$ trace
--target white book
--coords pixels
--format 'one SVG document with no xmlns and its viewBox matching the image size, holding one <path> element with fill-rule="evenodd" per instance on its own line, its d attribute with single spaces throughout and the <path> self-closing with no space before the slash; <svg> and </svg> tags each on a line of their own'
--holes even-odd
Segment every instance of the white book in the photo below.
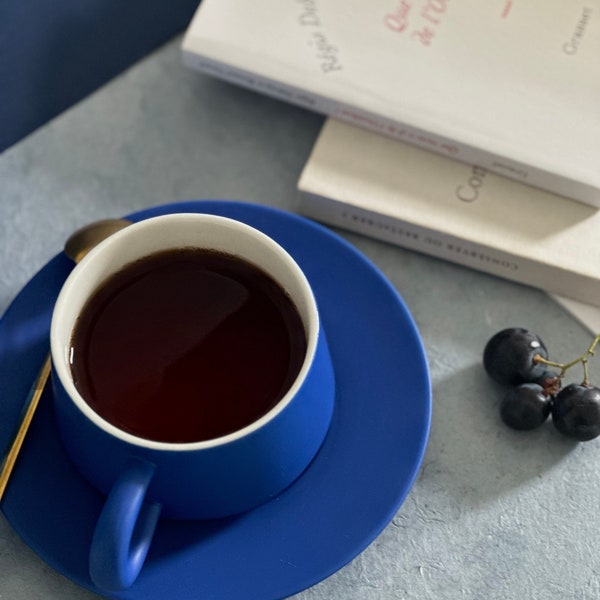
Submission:
<svg viewBox="0 0 600 600">
<path fill-rule="evenodd" d="M 299 180 L 299 212 L 328 224 L 348 229 L 376 238 L 596 306 L 600 306 L 600 210 L 499 176 L 478 167 L 469 166 L 329 118 L 320 133 Z"/>
<path fill-rule="evenodd" d="M 251 0 L 203 0 L 185 35 L 182 46 L 183 63 L 207 73 L 470 164 L 477 164 L 492 172 L 600 207 L 600 0 Z"/>
</svg>

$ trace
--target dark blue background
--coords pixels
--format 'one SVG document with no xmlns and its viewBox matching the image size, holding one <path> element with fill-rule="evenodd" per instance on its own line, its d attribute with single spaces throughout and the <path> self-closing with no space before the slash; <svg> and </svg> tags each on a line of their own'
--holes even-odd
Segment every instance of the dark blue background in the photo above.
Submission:
<svg viewBox="0 0 600 600">
<path fill-rule="evenodd" d="M 0 153 L 96 89 L 135 62 L 186 28 L 199 4 L 199 0 L 0 0 Z"/>
</svg>

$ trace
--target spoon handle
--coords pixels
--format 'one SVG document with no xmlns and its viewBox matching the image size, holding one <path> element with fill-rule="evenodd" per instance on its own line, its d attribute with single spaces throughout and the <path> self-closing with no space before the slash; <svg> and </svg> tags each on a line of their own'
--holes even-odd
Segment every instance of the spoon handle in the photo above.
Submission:
<svg viewBox="0 0 600 600">
<path fill-rule="evenodd" d="M 45 360 L 39 372 L 38 376 L 31 389 L 25 405 L 25 412 L 17 432 L 11 446 L 2 463 L 0 470 L 0 501 L 2 500 L 6 487 L 27 432 L 29 428 L 48 379 L 50 373 L 51 363 L 50 355 L 48 355 Z"/>
</svg>

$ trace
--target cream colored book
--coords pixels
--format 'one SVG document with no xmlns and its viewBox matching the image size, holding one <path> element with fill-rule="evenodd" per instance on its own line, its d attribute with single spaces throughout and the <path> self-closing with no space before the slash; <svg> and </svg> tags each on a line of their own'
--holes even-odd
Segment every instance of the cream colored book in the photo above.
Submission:
<svg viewBox="0 0 600 600">
<path fill-rule="evenodd" d="M 600 307 L 600 210 L 505 178 L 480 168 L 469 166 L 329 118 L 319 136 L 298 182 L 299 212 L 328 224 L 338 226 L 476 269 L 526 284 L 588 304 Z"/>
<path fill-rule="evenodd" d="M 600 0 L 203 0 L 185 35 L 182 46 L 184 64 L 207 73 L 403 141 L 525 183 L 600 207 Z"/>
</svg>

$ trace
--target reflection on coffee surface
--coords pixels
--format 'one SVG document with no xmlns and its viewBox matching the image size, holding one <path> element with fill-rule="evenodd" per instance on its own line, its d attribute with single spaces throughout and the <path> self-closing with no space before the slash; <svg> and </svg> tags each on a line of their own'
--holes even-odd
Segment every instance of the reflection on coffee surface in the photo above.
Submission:
<svg viewBox="0 0 600 600">
<path fill-rule="evenodd" d="M 72 337 L 71 366 L 76 387 L 89 405 L 103 418 L 124 431 L 151 440 L 180 443 L 208 440 L 233 432 L 255 421 L 271 409 L 285 394 L 297 376 L 305 357 L 307 343 L 303 324 L 295 306 L 279 284 L 258 268 L 236 257 L 211 251 L 186 248 L 160 252 L 133 263 L 108 279 L 91 297 L 78 320 Z"/>
</svg>

